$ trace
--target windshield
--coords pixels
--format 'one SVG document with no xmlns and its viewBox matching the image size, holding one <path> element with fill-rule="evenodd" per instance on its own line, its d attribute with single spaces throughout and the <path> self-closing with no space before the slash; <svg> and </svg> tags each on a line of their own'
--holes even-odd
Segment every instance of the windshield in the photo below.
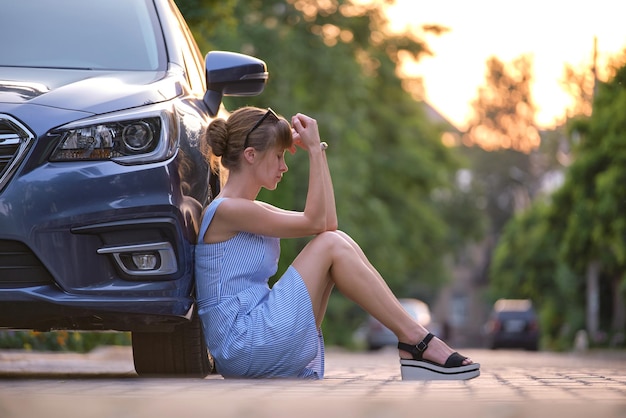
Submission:
<svg viewBox="0 0 626 418">
<path fill-rule="evenodd" d="M 164 66 L 164 43 L 151 0 L 145 0 L 0 0 L 0 66 L 109 70 L 157 70 Z"/>
</svg>

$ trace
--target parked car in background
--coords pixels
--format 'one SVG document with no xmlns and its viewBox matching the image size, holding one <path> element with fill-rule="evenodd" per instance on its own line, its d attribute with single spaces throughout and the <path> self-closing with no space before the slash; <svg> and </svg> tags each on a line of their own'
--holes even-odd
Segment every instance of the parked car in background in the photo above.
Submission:
<svg viewBox="0 0 626 418">
<path fill-rule="evenodd" d="M 366 320 L 364 332 L 366 345 L 369 350 L 376 350 L 386 346 L 397 346 L 398 340 L 394 333 L 372 316 L 370 314 Z M 420 300 L 411 298 L 401 298 L 399 301 L 407 312 L 423 326 L 435 334 L 438 332 L 432 329 L 432 320 L 429 306 L 424 302 Z"/>
<path fill-rule="evenodd" d="M 205 376 L 212 369 L 194 304 L 193 253 L 201 212 L 220 186 L 216 176 L 212 176 L 201 152 L 202 136 L 211 119 L 220 111 L 222 95 L 259 95 L 268 77 L 264 61 L 244 55 L 215 51 L 203 58 L 185 22 L 173 0 L 0 0 L 0 328 L 50 330 L 58 329 L 131 331 L 135 368 L 139 374 Z"/>
<path fill-rule="evenodd" d="M 486 334 L 487 346 L 492 349 L 505 348 L 521 348 L 529 350 L 537 350 L 539 346 L 539 341 L 540 335 L 537 316 L 534 309 L 531 301 L 527 299 L 499 299 L 494 305 L 485 328 Z"/>
</svg>

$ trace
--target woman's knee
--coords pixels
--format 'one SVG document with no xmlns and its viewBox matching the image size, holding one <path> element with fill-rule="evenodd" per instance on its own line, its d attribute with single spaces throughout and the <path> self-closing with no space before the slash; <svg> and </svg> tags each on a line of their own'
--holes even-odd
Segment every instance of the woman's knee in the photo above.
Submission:
<svg viewBox="0 0 626 418">
<path fill-rule="evenodd" d="M 341 238 L 342 238 L 351 244 L 351 245 L 356 244 L 356 243 L 352 237 L 343 231 L 339 230 L 337 230 L 333 232 L 337 233 Z"/>
<path fill-rule="evenodd" d="M 334 230 L 332 231 L 326 231 L 319 234 L 314 237 L 313 241 L 320 241 L 327 245 L 330 245 L 341 238 L 341 233 L 338 231 Z"/>
<path fill-rule="evenodd" d="M 317 235 L 311 242 L 312 245 L 323 247 L 328 251 L 333 252 L 352 248 L 348 240 L 346 240 L 347 235 L 341 231 L 336 230 L 334 231 L 327 231 Z"/>
</svg>

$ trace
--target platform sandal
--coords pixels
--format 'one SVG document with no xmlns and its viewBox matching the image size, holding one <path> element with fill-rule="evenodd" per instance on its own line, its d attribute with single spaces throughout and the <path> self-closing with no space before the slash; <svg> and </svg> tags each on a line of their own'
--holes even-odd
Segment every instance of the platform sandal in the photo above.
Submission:
<svg viewBox="0 0 626 418">
<path fill-rule="evenodd" d="M 428 347 L 428 343 L 435 337 L 430 332 L 419 344 L 413 345 L 401 342 L 398 343 L 398 349 L 411 353 L 414 359 L 400 359 L 402 380 L 466 380 L 474 378 L 480 375 L 480 365 L 477 363 L 472 363 L 468 365 L 463 365 L 463 361 L 467 358 L 455 352 L 448 357 L 444 365 L 438 364 L 429 360 L 423 359 L 423 354 Z"/>
</svg>

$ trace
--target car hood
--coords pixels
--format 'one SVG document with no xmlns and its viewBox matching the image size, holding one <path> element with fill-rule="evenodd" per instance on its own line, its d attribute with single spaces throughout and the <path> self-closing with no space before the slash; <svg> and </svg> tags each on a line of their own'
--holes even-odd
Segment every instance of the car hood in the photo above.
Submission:
<svg viewBox="0 0 626 418">
<path fill-rule="evenodd" d="M 38 105 L 62 109 L 100 114 L 169 100 L 181 94 L 182 90 L 180 79 L 182 72 L 176 69 L 168 71 L 105 71 L 25 68 L 0 67 L 0 101 L 5 103 Z"/>
</svg>

